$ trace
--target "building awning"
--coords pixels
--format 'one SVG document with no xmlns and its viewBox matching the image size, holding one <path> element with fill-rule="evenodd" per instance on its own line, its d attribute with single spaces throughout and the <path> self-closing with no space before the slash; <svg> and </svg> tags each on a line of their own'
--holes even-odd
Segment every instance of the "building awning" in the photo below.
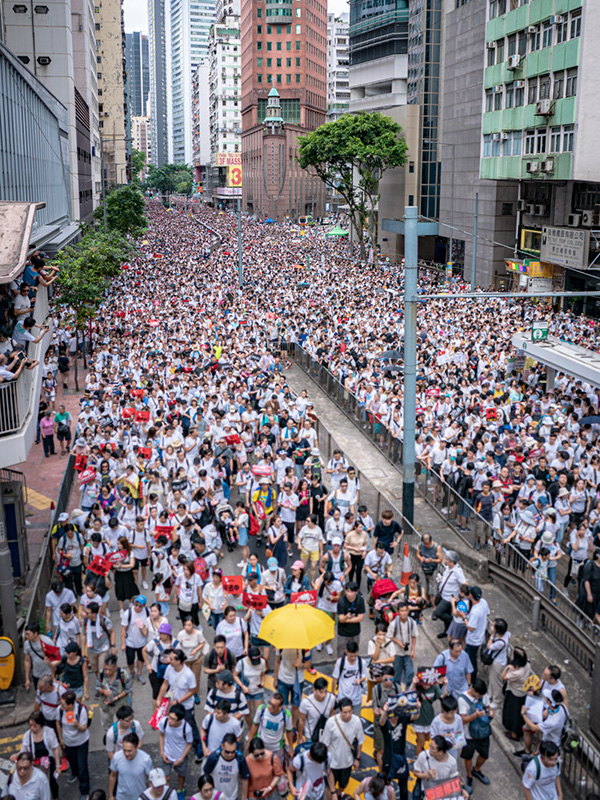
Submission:
<svg viewBox="0 0 600 800">
<path fill-rule="evenodd" d="M 46 207 L 44 202 L 35 203 L 0 202 L 0 283 L 9 283 L 17 277 L 23 269 L 29 248 L 35 214 L 36 210 Z"/>
<path fill-rule="evenodd" d="M 548 336 L 547 340 L 541 341 L 533 341 L 531 331 L 513 333 L 512 340 L 513 347 L 524 352 L 526 356 L 555 370 L 587 382 L 596 387 L 600 387 L 600 354 L 590 350 L 561 340 L 553 336 Z"/>
</svg>

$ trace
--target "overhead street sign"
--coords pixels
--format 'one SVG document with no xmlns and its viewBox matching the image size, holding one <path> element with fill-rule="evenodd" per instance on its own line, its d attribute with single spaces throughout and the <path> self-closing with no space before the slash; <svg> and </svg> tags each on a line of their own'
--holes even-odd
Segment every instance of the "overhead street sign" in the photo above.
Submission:
<svg viewBox="0 0 600 800">
<path fill-rule="evenodd" d="M 548 338 L 548 321 L 539 321 L 533 322 L 532 331 L 532 341 L 546 341 Z"/>
</svg>

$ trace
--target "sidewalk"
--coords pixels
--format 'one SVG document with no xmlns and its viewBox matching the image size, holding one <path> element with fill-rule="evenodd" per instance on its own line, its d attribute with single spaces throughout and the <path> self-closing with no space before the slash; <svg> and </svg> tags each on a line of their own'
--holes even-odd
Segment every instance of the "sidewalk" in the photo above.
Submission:
<svg viewBox="0 0 600 800">
<path fill-rule="evenodd" d="M 563 679 L 568 691 L 570 710 L 584 733 L 589 733 L 589 703 L 591 688 L 590 676 L 570 657 L 570 653 L 552 637 L 542 631 L 532 632 L 530 616 L 519 595 L 501 583 L 492 583 L 488 577 L 486 560 L 468 547 L 420 496 L 415 494 L 415 528 L 421 532 L 430 532 L 435 540 L 444 547 L 457 551 L 468 579 L 482 586 L 491 611 L 491 617 L 500 616 L 506 619 L 512 634 L 511 645 L 521 646 L 526 650 L 535 673 L 539 675 L 546 665 L 557 664 L 563 671 Z M 297 392 L 307 389 L 314 403 L 314 409 L 319 419 L 343 450 L 346 456 L 374 486 L 400 510 L 402 493 L 401 476 L 371 441 L 349 422 L 346 416 L 316 383 L 295 363 L 285 374 L 289 384 Z M 511 754 L 513 749 L 502 734 L 496 738 Z M 501 723 L 497 721 L 494 727 L 502 732 Z M 439 641 L 435 640 L 436 649 L 441 649 Z M 511 763 L 518 765 L 517 759 L 511 758 Z"/>
<path fill-rule="evenodd" d="M 60 457 L 60 444 L 54 436 L 56 455 L 45 458 L 42 444 L 33 444 L 26 462 L 14 465 L 10 468 L 23 472 L 26 478 L 28 493 L 28 502 L 26 508 L 27 539 L 29 550 L 30 576 L 33 576 L 39 557 L 43 541 L 51 519 L 51 505 L 56 500 L 62 480 L 68 457 Z M 63 402 L 73 418 L 71 429 L 73 435 L 80 408 L 79 398 L 83 392 L 76 392 L 73 387 L 63 391 L 61 374 L 57 373 L 56 411 Z M 79 364 L 80 387 L 84 376 L 81 358 Z M 69 375 L 69 386 L 73 386 L 74 381 L 72 371 Z"/>
</svg>

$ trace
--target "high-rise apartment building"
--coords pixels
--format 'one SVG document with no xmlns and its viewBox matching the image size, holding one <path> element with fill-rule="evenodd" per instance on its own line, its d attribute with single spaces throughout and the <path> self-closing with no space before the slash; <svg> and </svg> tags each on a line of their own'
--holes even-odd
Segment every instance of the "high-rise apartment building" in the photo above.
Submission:
<svg viewBox="0 0 600 800">
<path fill-rule="evenodd" d="M 240 17 L 226 15 L 212 27 L 209 48 L 209 98 L 211 186 L 215 206 L 219 203 L 225 204 L 241 193 L 241 186 L 232 184 L 232 167 L 241 166 L 241 54 Z M 233 184 L 239 184 L 239 180 L 234 180 Z"/>
<path fill-rule="evenodd" d="M 167 82 L 166 20 L 165 5 L 166 0 L 148 0 L 149 44 L 150 106 L 152 163 L 157 166 L 161 166 L 168 162 L 168 143 Z"/>
<path fill-rule="evenodd" d="M 199 63 L 192 77 L 192 155 L 195 181 L 201 183 L 205 182 L 207 175 L 210 171 L 210 138 L 209 115 L 209 99 L 210 95 L 209 84 L 209 65 L 208 61 Z"/>
<path fill-rule="evenodd" d="M 600 4 L 581 0 L 548 0 L 532 3 L 513 0 L 488 0 L 484 67 L 480 173 L 483 179 L 516 184 L 518 188 L 515 194 L 517 247 L 514 256 L 506 256 L 505 267 L 518 280 L 544 279 L 546 284 L 576 289 L 587 289 L 596 279 L 586 271 L 591 263 L 596 264 L 600 248 L 591 232 L 600 228 L 600 155 L 597 145 L 597 61 L 596 52 L 600 22 Z"/>
<path fill-rule="evenodd" d="M 349 70 L 349 17 L 347 13 L 337 15 L 329 12 L 328 18 L 327 53 L 327 121 L 333 121 L 349 111 L 350 99 Z"/>
<path fill-rule="evenodd" d="M 150 89 L 149 56 L 149 38 L 140 32 L 125 33 L 126 47 L 126 60 L 130 113 L 132 117 L 142 117 L 146 115 L 146 106 Z"/>
<path fill-rule="evenodd" d="M 208 45 L 210 28 L 214 21 L 215 11 L 215 0 L 166 0 L 168 4 L 168 60 L 167 64 L 168 134 L 169 162 L 192 164 L 192 83 L 194 74 L 199 64 L 208 62 Z"/>
<path fill-rule="evenodd" d="M 324 210 L 324 184 L 310 171 L 301 170 L 296 161 L 297 140 L 299 136 L 318 127 L 326 121 L 327 71 L 327 12 L 324 0 L 284 0 L 275 4 L 265 0 L 242 0 L 241 13 L 242 81 L 242 147 L 243 205 L 250 213 L 277 218 L 295 217 L 309 213 L 321 216 Z M 279 99 L 282 127 L 265 126 L 268 96 L 274 88 Z"/>
<path fill-rule="evenodd" d="M 152 163 L 152 153 L 151 130 L 150 118 L 146 116 L 140 117 L 132 117 L 131 124 L 132 146 L 137 150 L 145 154 L 145 164 L 140 177 L 143 178 L 147 171 L 148 165 Z"/>
<path fill-rule="evenodd" d="M 131 150 L 128 134 L 128 109 L 126 83 L 125 39 L 121 0 L 101 0 L 95 7 L 97 49 L 97 71 L 99 100 L 100 134 L 103 154 L 104 180 L 108 186 L 127 184 L 131 178 L 130 154 Z"/>
</svg>

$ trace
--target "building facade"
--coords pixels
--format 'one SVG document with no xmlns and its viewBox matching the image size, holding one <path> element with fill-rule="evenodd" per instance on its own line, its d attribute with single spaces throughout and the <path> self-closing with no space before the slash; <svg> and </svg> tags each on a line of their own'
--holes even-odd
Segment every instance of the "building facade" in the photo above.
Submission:
<svg viewBox="0 0 600 800">
<path fill-rule="evenodd" d="M 147 116 L 140 117 L 132 117 L 131 123 L 132 145 L 135 149 L 145 154 L 145 164 L 140 176 L 143 179 L 147 171 L 148 165 L 153 164 L 152 156 L 151 119 Z"/>
<path fill-rule="evenodd" d="M 160 167 L 168 162 L 168 129 L 166 69 L 167 69 L 165 0 L 148 0 L 149 44 L 149 76 L 152 164 Z"/>
<path fill-rule="evenodd" d="M 309 213 L 320 216 L 324 213 L 325 191 L 322 182 L 310 171 L 300 170 L 296 160 L 297 140 L 299 136 L 317 128 L 326 121 L 327 71 L 327 12 L 324 0 L 288 0 L 275 4 L 242 0 L 241 10 L 242 82 L 242 143 L 243 204 L 248 213 L 282 219 L 288 216 L 292 218 Z M 269 92 L 273 88 L 277 89 L 283 123 L 282 129 L 271 135 L 264 126 Z M 274 159 L 277 159 L 277 175 L 274 170 Z"/>
<path fill-rule="evenodd" d="M 229 205 L 241 191 L 241 187 L 236 179 L 238 173 L 232 174 L 233 167 L 241 168 L 241 47 L 239 16 L 226 15 L 212 27 L 209 49 L 209 110 L 210 132 L 210 159 L 212 198 L 215 205 Z"/>
<path fill-rule="evenodd" d="M 168 126 L 168 153 L 170 162 L 192 164 L 193 157 L 192 136 L 192 84 L 197 67 L 201 64 L 208 64 L 208 45 L 210 28 L 214 21 L 215 11 L 215 0 L 168 0 L 167 40 L 168 44 L 167 78 Z M 208 121 L 200 120 L 200 125 L 206 124 L 208 131 Z"/>
<path fill-rule="evenodd" d="M 545 280 L 547 284 L 582 290 L 596 281 L 587 270 L 590 264 L 598 264 L 600 248 L 592 231 L 600 228 L 600 159 L 596 142 L 597 121 L 595 50 L 600 23 L 600 5 L 579 0 L 544 0 L 529 4 L 488 0 L 483 95 L 480 174 L 483 179 L 495 181 L 500 185 L 516 183 L 516 247 L 514 257 L 506 259 L 507 271 L 524 283 L 523 275 Z M 563 247 L 556 246 L 556 238 L 563 241 Z"/>
<path fill-rule="evenodd" d="M 95 8 L 97 51 L 97 70 L 99 101 L 99 122 L 103 164 L 103 179 L 108 187 L 126 184 L 131 180 L 130 145 L 128 134 L 128 107 L 126 87 L 126 68 L 124 27 L 121 0 L 103 0 Z"/>
<path fill-rule="evenodd" d="M 329 12 L 328 17 L 327 52 L 327 121 L 333 121 L 349 111 L 350 99 L 349 70 L 349 17 L 347 13 L 336 15 Z"/>
<path fill-rule="evenodd" d="M 191 96 L 192 108 L 192 155 L 195 181 L 203 184 L 210 169 L 210 143 L 209 102 L 210 95 L 209 82 L 209 65 L 207 61 L 199 63 L 196 68 L 192 80 L 192 92 Z"/>
<path fill-rule="evenodd" d="M 140 32 L 125 33 L 126 47 L 126 60 L 130 113 L 131 117 L 144 117 L 147 112 L 147 104 L 150 88 L 149 41 L 148 37 Z"/>
</svg>

